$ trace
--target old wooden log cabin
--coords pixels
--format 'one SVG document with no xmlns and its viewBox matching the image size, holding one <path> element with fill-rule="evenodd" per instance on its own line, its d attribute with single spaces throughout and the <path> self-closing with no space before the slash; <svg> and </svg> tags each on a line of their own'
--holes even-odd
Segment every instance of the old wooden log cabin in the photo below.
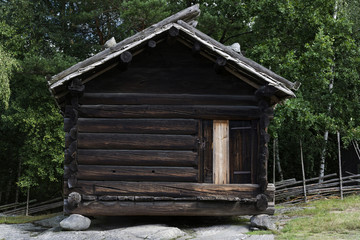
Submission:
<svg viewBox="0 0 360 240">
<path fill-rule="evenodd" d="M 49 87 L 64 115 L 65 144 L 64 175 L 65 212 L 87 215 L 234 215 L 266 213 L 273 213 L 274 186 L 267 181 L 268 136 L 267 127 L 273 115 L 273 106 L 280 101 L 293 96 L 296 84 L 288 81 L 242 55 L 233 48 L 223 45 L 196 29 L 196 18 L 201 12 L 196 4 L 120 42 L 58 74 L 49 79 Z"/>
</svg>

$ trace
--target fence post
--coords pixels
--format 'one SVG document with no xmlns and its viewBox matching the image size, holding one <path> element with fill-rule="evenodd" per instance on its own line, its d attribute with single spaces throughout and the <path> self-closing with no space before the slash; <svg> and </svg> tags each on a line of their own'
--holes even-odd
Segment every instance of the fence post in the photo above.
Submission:
<svg viewBox="0 0 360 240">
<path fill-rule="evenodd" d="M 343 189 L 342 172 L 342 166 L 341 153 L 340 138 L 340 134 L 338 130 L 337 133 L 338 149 L 338 156 L 339 166 L 339 170 L 340 192 L 341 200 L 343 200 Z"/>
<path fill-rule="evenodd" d="M 305 173 L 304 166 L 303 157 L 302 142 L 300 138 L 300 147 L 301 161 L 302 169 L 303 185 L 304 197 L 304 201 L 307 202 L 306 186 L 306 182 Z"/>
<path fill-rule="evenodd" d="M 273 183 L 275 187 L 276 179 L 275 181 L 276 175 L 275 169 L 276 167 L 276 156 L 275 151 L 276 147 L 275 138 L 273 140 Z"/>
<path fill-rule="evenodd" d="M 26 214 L 24 215 L 28 216 L 29 210 L 29 198 L 30 190 L 30 186 L 28 186 L 27 193 L 27 197 L 26 210 Z"/>
</svg>

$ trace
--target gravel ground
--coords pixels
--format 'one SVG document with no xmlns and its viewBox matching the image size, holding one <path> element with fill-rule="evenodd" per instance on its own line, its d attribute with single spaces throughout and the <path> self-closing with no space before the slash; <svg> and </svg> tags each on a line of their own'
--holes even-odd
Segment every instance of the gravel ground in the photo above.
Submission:
<svg viewBox="0 0 360 240">
<path fill-rule="evenodd" d="M 0 224 L 0 240 L 4 239 L 9 240 L 20 240 L 25 239 L 36 240 L 40 239 L 61 240 L 65 239 L 70 240 L 83 240 L 88 239 L 94 240 L 98 239 L 105 240 L 136 240 L 145 239 L 149 240 L 164 239 L 175 239 L 182 240 L 193 239 L 216 240 L 220 239 L 225 240 L 274 240 L 274 235 L 248 235 L 249 227 L 247 224 L 239 224 L 242 222 L 232 218 L 192 217 L 105 217 L 93 219 L 90 228 L 84 231 L 62 231 L 59 226 L 62 216 L 57 217 L 40 221 L 34 223 L 20 224 Z"/>
</svg>

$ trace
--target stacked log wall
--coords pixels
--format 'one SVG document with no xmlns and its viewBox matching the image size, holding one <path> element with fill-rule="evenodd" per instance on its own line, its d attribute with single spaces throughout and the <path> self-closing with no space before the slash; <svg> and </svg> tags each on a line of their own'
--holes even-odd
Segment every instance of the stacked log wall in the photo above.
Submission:
<svg viewBox="0 0 360 240">
<path fill-rule="evenodd" d="M 264 211 L 272 200 L 273 191 L 263 182 L 266 165 L 266 134 L 260 138 L 260 150 L 255 145 L 252 159 L 257 156 L 257 151 L 261 151 L 259 162 L 263 167 L 252 175 L 262 175 L 251 178 L 259 179 L 260 187 L 253 179 L 248 190 L 244 184 L 232 184 L 232 190 L 225 191 L 219 188 L 213 188 L 212 155 L 212 120 L 220 120 L 260 122 L 260 134 L 265 130 L 269 114 L 262 104 L 263 97 L 254 95 L 255 89 L 246 85 L 225 71 L 214 73 L 213 64 L 205 61 L 192 60 L 184 57 L 183 50 L 175 46 L 157 55 L 151 62 L 146 58 L 135 58 L 124 68 L 113 69 L 87 83 L 87 89 L 82 98 L 72 97 L 66 106 L 64 123 L 64 127 L 70 136 L 76 133 L 76 145 L 67 140 L 68 149 L 76 149 L 76 170 L 70 170 L 76 181 L 72 182 L 72 178 L 65 176 L 65 195 L 77 206 L 83 204 L 81 200 L 114 201 L 123 201 L 126 206 L 135 206 L 130 201 L 153 201 L 158 200 L 179 201 L 185 197 L 185 201 L 192 201 L 194 197 L 203 196 L 199 201 L 233 201 L 237 204 L 241 201 L 258 202 L 256 208 L 260 211 Z M 180 65 L 172 66 L 173 61 Z M 71 130 L 76 124 L 76 130 Z M 65 170 L 71 166 L 65 165 Z M 257 195 L 260 199 L 253 199 Z"/>
<path fill-rule="evenodd" d="M 212 150 L 207 145 L 212 139 L 204 139 L 201 129 L 204 119 L 217 119 L 228 118 L 229 114 L 224 115 L 223 109 L 241 108 L 253 110 L 253 114 L 246 114 L 246 118 L 257 118 L 259 113 L 255 96 L 211 95 L 179 94 L 166 94 L 92 93 L 85 93 L 81 99 L 78 111 L 77 129 L 78 133 L 77 140 L 77 158 L 79 171 L 77 179 L 81 180 L 128 181 L 181 182 L 204 182 L 204 171 L 199 168 L 199 157 L 207 146 L 207 151 Z M 231 110 L 235 119 L 244 118 L 245 113 Z M 179 110 L 179 108 L 185 109 L 190 108 L 194 109 L 190 115 Z M 159 112 L 148 112 L 154 107 L 161 109 L 169 109 Z M 120 110 L 119 115 L 108 109 L 125 109 L 129 111 Z M 71 124 L 71 119 L 65 118 L 65 125 Z M 88 109 L 100 109 L 93 111 L 90 116 Z M 204 110 L 208 112 L 209 118 L 203 115 Z M 218 112 L 212 110 L 218 108 Z M 147 110 L 138 111 L 143 108 Z M 208 138 L 213 136 L 204 136 Z"/>
</svg>

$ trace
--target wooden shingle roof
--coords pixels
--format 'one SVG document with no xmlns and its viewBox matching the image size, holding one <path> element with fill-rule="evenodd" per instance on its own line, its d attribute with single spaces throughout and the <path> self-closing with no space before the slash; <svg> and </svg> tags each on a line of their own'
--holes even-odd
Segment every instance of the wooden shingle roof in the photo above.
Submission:
<svg viewBox="0 0 360 240">
<path fill-rule="evenodd" d="M 264 85 L 271 85 L 277 89 L 276 95 L 279 99 L 283 99 L 296 96 L 292 90 L 296 90 L 299 86 L 299 83 L 294 83 L 276 74 L 270 70 L 236 52 L 231 48 L 222 44 L 208 36 L 192 26 L 196 19 L 200 14 L 200 10 L 198 5 L 194 5 L 169 17 L 118 43 L 112 47 L 106 49 L 101 52 L 83 61 L 78 63 L 54 76 L 48 81 L 49 89 L 60 106 L 62 98 L 69 93 L 67 87 L 69 81 L 78 76 L 84 84 L 85 83 L 116 66 L 118 62 L 114 60 L 120 56 L 123 52 L 132 50 L 133 55 L 140 53 L 146 42 L 157 37 L 172 28 L 178 29 L 180 33 L 179 41 L 184 44 L 192 48 L 195 41 L 201 44 L 201 54 L 213 61 L 220 56 L 226 59 L 227 63 L 225 69 L 243 81 L 257 89 Z"/>
</svg>

